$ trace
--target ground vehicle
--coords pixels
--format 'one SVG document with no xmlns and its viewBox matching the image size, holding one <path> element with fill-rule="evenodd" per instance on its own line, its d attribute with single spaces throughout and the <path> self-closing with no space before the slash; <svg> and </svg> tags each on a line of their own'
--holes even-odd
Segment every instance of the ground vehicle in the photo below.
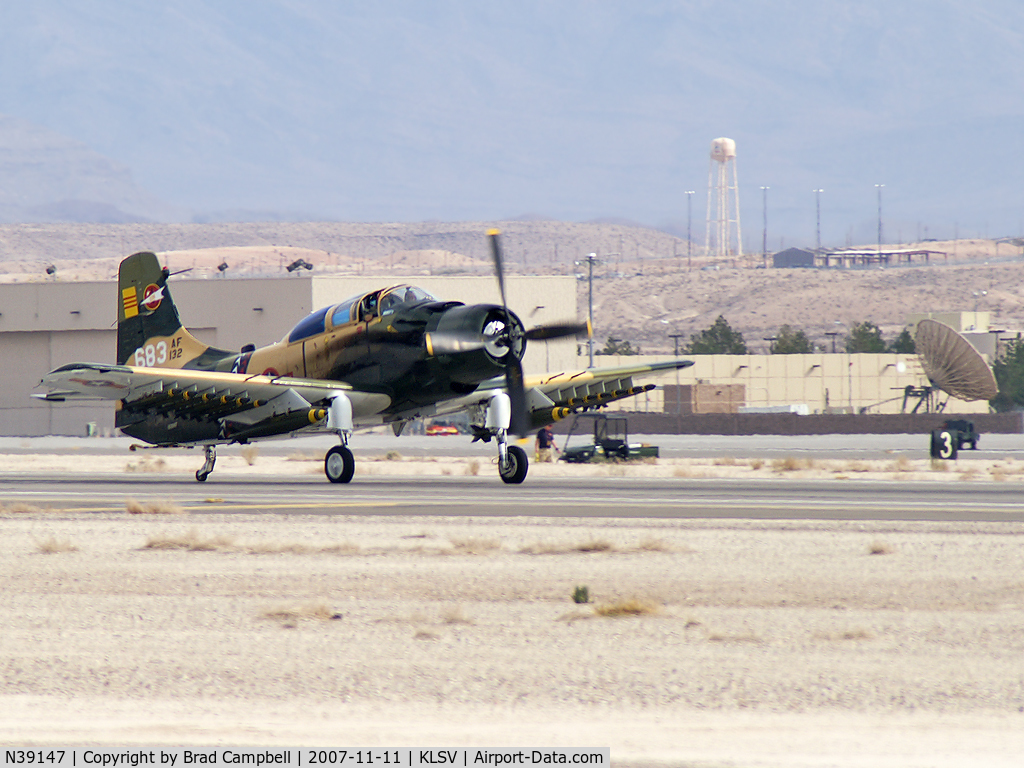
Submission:
<svg viewBox="0 0 1024 768">
<path fill-rule="evenodd" d="M 959 433 L 958 442 L 958 448 L 962 449 L 969 444 L 970 450 L 976 450 L 979 435 L 975 430 L 974 423 L 964 420 L 948 420 L 943 423 L 943 429 L 951 431 L 955 431 Z"/>
<path fill-rule="evenodd" d="M 630 444 L 628 440 L 628 421 L 626 417 L 614 417 L 603 413 L 587 412 L 577 414 L 566 436 L 565 446 L 559 459 L 571 463 L 582 463 L 594 460 L 629 460 L 643 458 L 657 458 L 659 454 L 658 446 L 636 443 Z M 569 448 L 569 441 L 573 435 L 582 432 L 577 429 L 589 420 L 593 422 L 593 443 L 577 445 Z"/>
<path fill-rule="evenodd" d="M 973 422 L 962 420 L 946 420 L 941 428 L 934 430 L 931 434 L 930 454 L 932 458 L 947 459 L 956 459 L 959 451 L 967 447 L 976 451 L 979 435 L 975 430 Z"/>
<path fill-rule="evenodd" d="M 427 426 L 424 433 L 429 436 L 450 435 L 459 435 L 459 429 L 453 425 L 445 423 L 434 423 Z"/>
</svg>

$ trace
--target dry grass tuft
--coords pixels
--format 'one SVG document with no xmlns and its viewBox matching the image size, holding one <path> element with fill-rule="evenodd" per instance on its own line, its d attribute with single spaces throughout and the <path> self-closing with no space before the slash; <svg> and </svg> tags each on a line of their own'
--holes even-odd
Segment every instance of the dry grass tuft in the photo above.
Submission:
<svg viewBox="0 0 1024 768">
<path fill-rule="evenodd" d="M 574 547 L 575 551 L 586 553 L 609 552 L 616 550 L 614 544 L 602 539 L 593 539 L 580 543 Z"/>
<path fill-rule="evenodd" d="M 832 642 L 870 640 L 875 638 L 874 634 L 868 630 L 861 628 L 855 628 L 839 632 L 815 632 L 814 638 L 820 640 L 824 640 Z"/>
<path fill-rule="evenodd" d="M 283 623 L 287 626 L 301 620 L 311 620 L 324 621 L 339 620 L 343 618 L 343 614 L 332 609 L 326 603 L 316 602 L 292 607 L 284 607 L 266 610 L 262 613 L 263 618 L 275 620 Z"/>
<path fill-rule="evenodd" d="M 78 551 L 79 548 L 67 539 L 58 539 L 51 537 L 37 544 L 37 550 L 43 554 L 54 554 Z"/>
<path fill-rule="evenodd" d="M 544 542 L 537 542 L 537 543 L 525 545 L 518 551 L 522 554 L 537 555 L 543 555 L 564 554 L 573 551 L 569 548 L 561 545 Z"/>
<path fill-rule="evenodd" d="M 140 502 L 131 497 L 127 497 L 125 500 L 126 511 L 130 514 L 136 515 L 140 514 L 159 515 L 176 515 L 185 514 L 185 510 L 170 500 L 153 501 L 148 503 Z"/>
<path fill-rule="evenodd" d="M 749 465 L 754 471 L 759 470 L 763 467 L 765 463 L 763 459 L 759 458 L 749 460 Z"/>
<path fill-rule="evenodd" d="M 461 606 L 454 606 L 445 610 L 441 615 L 441 619 L 444 623 L 449 625 L 464 624 L 473 624 L 472 620 L 466 617 Z"/>
<path fill-rule="evenodd" d="M 586 612 L 577 610 L 562 614 L 554 619 L 557 621 L 572 622 L 580 620 L 587 620 L 595 618 L 595 614 L 592 612 Z"/>
<path fill-rule="evenodd" d="M 491 539 L 467 538 L 465 539 L 451 539 L 450 542 L 457 554 L 481 554 L 501 549 L 501 545 L 499 541 Z"/>
<path fill-rule="evenodd" d="M 713 459 L 713 465 L 718 466 L 735 466 L 737 462 L 736 458 L 731 456 L 725 456 Z"/>
<path fill-rule="evenodd" d="M 777 473 L 789 472 L 809 469 L 813 468 L 813 462 L 806 459 L 800 459 L 793 457 L 784 457 L 786 458 L 772 460 L 770 465 L 773 471 Z"/>
<path fill-rule="evenodd" d="M 259 453 L 258 447 L 254 445 L 244 445 L 240 452 L 242 457 L 249 466 L 253 466 L 255 463 Z"/>
<path fill-rule="evenodd" d="M 977 479 L 979 474 L 979 469 L 975 466 L 968 466 L 960 472 L 958 480 L 963 481 L 969 481 Z"/>
<path fill-rule="evenodd" d="M 300 555 L 313 554 L 328 554 L 349 555 L 359 553 L 360 549 L 358 545 L 346 542 L 322 545 L 312 545 L 290 542 L 256 542 L 244 546 L 244 551 L 250 554 L 258 555 L 283 554 L 296 554 Z"/>
<path fill-rule="evenodd" d="M 465 473 L 471 476 L 478 476 L 480 469 L 480 464 L 479 460 L 473 459 L 466 464 Z"/>
<path fill-rule="evenodd" d="M 895 551 L 893 547 L 887 543 L 882 541 L 875 541 L 870 544 L 868 551 L 870 555 L 880 555 L 891 554 Z"/>
<path fill-rule="evenodd" d="M 633 598 L 619 601 L 614 603 L 595 607 L 594 612 L 597 616 L 608 617 L 625 617 L 658 615 L 661 611 L 659 606 L 651 602 Z"/>
<path fill-rule="evenodd" d="M 144 456 L 137 462 L 128 462 L 125 467 L 125 472 L 159 473 L 167 470 L 166 461 L 161 457 Z"/>
<path fill-rule="evenodd" d="M 295 451 L 287 456 L 286 461 L 295 462 L 306 462 L 310 461 L 321 462 L 324 457 L 320 454 L 311 452 Z"/>
<path fill-rule="evenodd" d="M 843 470 L 844 471 L 852 473 L 865 473 L 871 471 L 871 466 L 865 462 L 861 461 L 850 461 L 845 463 Z"/>
<path fill-rule="evenodd" d="M 615 545 L 605 540 L 593 539 L 574 545 L 566 545 L 541 542 L 524 546 L 518 551 L 522 554 L 543 555 L 582 553 L 612 552 L 616 551 Z"/>
<path fill-rule="evenodd" d="M 399 451 L 395 450 L 389 450 L 385 456 L 385 460 L 390 461 L 402 461 L 403 457 Z"/>
<path fill-rule="evenodd" d="M 750 633 L 729 634 L 718 632 L 710 632 L 707 637 L 708 641 L 712 642 L 731 643 L 762 643 L 763 639 L 754 634 Z"/>
<path fill-rule="evenodd" d="M 16 502 L 11 504 L 0 505 L 0 513 L 26 514 L 39 513 L 45 513 L 54 511 L 52 507 L 41 507 L 20 502 Z"/>
<path fill-rule="evenodd" d="M 417 640 L 436 640 L 441 637 L 438 633 L 428 629 L 420 628 L 415 633 L 413 637 Z"/>
<path fill-rule="evenodd" d="M 912 465 L 909 459 L 904 456 L 900 456 L 888 466 L 889 471 L 896 473 L 904 473 L 912 471 Z"/>
<path fill-rule="evenodd" d="M 949 464 L 948 460 L 940 459 L 931 459 L 931 470 L 937 472 L 945 472 L 949 471 Z"/>
<path fill-rule="evenodd" d="M 689 467 L 682 465 L 678 465 L 673 468 L 672 473 L 674 477 L 679 478 L 689 478 L 694 476 L 691 471 Z"/>
<path fill-rule="evenodd" d="M 636 547 L 637 551 L 646 552 L 670 552 L 674 551 L 673 547 L 667 543 L 663 539 L 647 538 L 640 542 Z"/>
<path fill-rule="evenodd" d="M 200 551 L 213 551 L 233 549 L 233 541 L 230 537 L 222 536 L 217 536 L 209 538 L 202 538 L 194 528 L 184 534 L 178 535 L 163 535 L 151 536 L 143 547 L 145 549 Z"/>
</svg>

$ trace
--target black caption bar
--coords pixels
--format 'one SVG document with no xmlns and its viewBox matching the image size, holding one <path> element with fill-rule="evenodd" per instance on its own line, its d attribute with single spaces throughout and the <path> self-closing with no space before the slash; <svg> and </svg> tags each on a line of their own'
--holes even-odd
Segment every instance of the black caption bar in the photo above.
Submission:
<svg viewBox="0 0 1024 768">
<path fill-rule="evenodd" d="M 83 749 L 71 748 L 3 749 L 1 766 L 29 766 L 73 768 L 136 768 L 154 766 L 169 768 L 216 766 L 262 768 L 269 766 L 286 766 L 290 768 L 349 766 L 366 766 L 420 768 L 431 766 L 519 766 L 566 765 L 610 766 L 610 748 L 582 749 L 577 748 L 507 749 L 325 748 L 278 749 L 246 747 L 174 748 Z"/>
</svg>

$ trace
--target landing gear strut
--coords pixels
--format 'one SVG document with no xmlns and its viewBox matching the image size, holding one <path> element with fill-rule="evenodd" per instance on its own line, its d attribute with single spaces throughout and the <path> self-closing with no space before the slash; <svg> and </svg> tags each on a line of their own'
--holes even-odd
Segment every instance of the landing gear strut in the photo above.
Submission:
<svg viewBox="0 0 1024 768">
<path fill-rule="evenodd" d="M 196 479 L 200 482 L 205 482 L 210 473 L 213 471 L 216 461 L 216 450 L 214 446 L 205 446 L 205 462 L 202 468 L 196 471 Z"/>
<path fill-rule="evenodd" d="M 352 405 L 348 397 L 343 393 L 339 392 L 332 396 L 329 407 L 328 428 L 336 433 L 342 444 L 329 449 L 325 457 L 324 466 L 325 474 L 331 483 L 349 483 L 354 475 L 355 463 L 353 453 L 348 447 L 348 442 L 353 430 Z"/>
<path fill-rule="evenodd" d="M 511 403 L 508 394 L 500 392 L 493 394 L 486 406 L 483 427 L 476 430 L 479 436 L 486 441 L 490 438 L 484 435 L 491 435 L 496 439 L 498 450 L 498 463 L 499 475 L 505 484 L 519 484 L 524 481 L 528 470 L 528 460 L 525 452 L 518 446 L 509 446 L 507 436 L 511 418 Z"/>
</svg>

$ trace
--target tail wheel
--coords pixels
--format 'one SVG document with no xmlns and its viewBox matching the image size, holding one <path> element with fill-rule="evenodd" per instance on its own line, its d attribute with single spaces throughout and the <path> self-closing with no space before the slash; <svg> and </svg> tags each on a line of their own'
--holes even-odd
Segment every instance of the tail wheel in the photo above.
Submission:
<svg viewBox="0 0 1024 768">
<path fill-rule="evenodd" d="M 354 474 L 355 465 L 354 456 L 348 447 L 339 445 L 330 449 L 325 458 L 325 474 L 332 483 L 346 483 L 350 482 Z"/>
<path fill-rule="evenodd" d="M 499 460 L 499 474 L 502 480 L 507 484 L 519 484 L 523 482 L 526 477 L 528 470 L 528 461 L 527 456 L 524 450 L 518 446 L 514 446 L 507 447 L 507 460 L 503 465 Z"/>
</svg>

